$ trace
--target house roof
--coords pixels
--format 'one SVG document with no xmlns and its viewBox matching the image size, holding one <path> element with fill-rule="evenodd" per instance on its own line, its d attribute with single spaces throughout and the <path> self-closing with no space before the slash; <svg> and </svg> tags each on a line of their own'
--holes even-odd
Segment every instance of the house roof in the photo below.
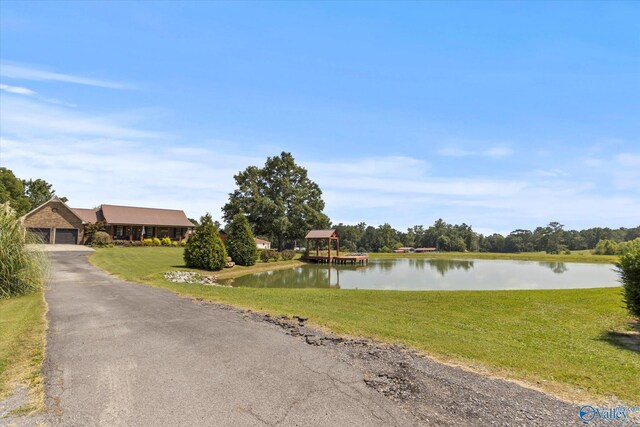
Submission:
<svg viewBox="0 0 640 427">
<path fill-rule="evenodd" d="M 337 237 L 337 234 L 335 229 L 330 229 L 332 230 L 312 230 L 307 234 L 305 238 L 308 239 L 323 239 L 321 238 L 327 239 L 333 237 Z"/>
<path fill-rule="evenodd" d="M 268 244 L 270 243 L 269 241 L 257 238 L 255 238 L 256 243 L 264 244 Z"/>
<path fill-rule="evenodd" d="M 55 202 L 59 202 L 74 215 L 84 223 L 85 219 L 78 215 L 78 213 L 76 212 L 65 203 L 57 197 L 55 195 L 54 197 L 35 208 L 21 217 L 21 220 L 23 220 L 27 217 L 39 210 L 50 203 Z"/>
<path fill-rule="evenodd" d="M 111 224 L 140 225 L 165 226 L 193 227 L 195 225 L 189 221 L 183 210 L 176 210 L 138 207 L 109 205 L 102 204 L 101 210 L 105 220 Z"/>
<path fill-rule="evenodd" d="M 72 211 L 85 222 L 90 223 L 94 223 L 98 221 L 98 214 L 97 210 L 93 209 L 77 208 L 71 208 Z"/>
</svg>

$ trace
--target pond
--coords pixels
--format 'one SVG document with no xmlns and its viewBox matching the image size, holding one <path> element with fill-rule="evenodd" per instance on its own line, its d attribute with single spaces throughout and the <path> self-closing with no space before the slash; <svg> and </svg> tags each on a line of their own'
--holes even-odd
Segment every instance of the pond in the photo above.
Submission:
<svg viewBox="0 0 640 427">
<path fill-rule="evenodd" d="M 608 287 L 620 286 L 613 265 L 551 262 L 542 262 L 499 260 L 468 260 L 410 259 L 371 259 L 368 266 L 348 266 L 309 264 L 295 268 L 258 273 L 228 280 L 223 283 L 241 287 L 286 288 L 323 288 L 346 289 L 400 290 L 503 290 L 526 289 L 558 289 Z"/>
</svg>

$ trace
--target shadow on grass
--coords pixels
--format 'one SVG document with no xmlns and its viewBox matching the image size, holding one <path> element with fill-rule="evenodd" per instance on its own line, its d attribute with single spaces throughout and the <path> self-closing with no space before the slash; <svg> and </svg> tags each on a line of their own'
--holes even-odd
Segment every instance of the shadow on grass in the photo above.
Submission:
<svg viewBox="0 0 640 427">
<path fill-rule="evenodd" d="M 640 322 L 631 322 L 629 325 L 631 330 L 627 331 L 608 331 L 602 334 L 599 338 L 599 340 L 606 342 L 621 349 L 628 350 L 633 352 L 640 353 Z"/>
</svg>

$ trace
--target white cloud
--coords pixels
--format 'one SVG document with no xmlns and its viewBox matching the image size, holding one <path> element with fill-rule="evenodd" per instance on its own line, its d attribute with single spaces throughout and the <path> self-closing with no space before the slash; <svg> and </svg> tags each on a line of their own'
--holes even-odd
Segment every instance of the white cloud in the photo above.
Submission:
<svg viewBox="0 0 640 427">
<path fill-rule="evenodd" d="M 132 89 L 131 86 L 121 83 L 98 79 L 77 76 L 49 71 L 26 65 L 3 61 L 0 65 L 0 76 L 10 78 L 21 80 L 40 81 L 53 81 L 106 88 L 115 89 Z"/>
<path fill-rule="evenodd" d="M 101 135 L 107 135 L 111 138 L 160 138 L 164 136 L 160 133 L 140 130 L 119 123 L 108 117 L 93 115 L 63 108 L 61 106 L 51 105 L 34 100 L 6 95 L 2 99 L 2 117 L 3 131 L 10 134 L 15 128 L 19 132 L 27 132 L 31 135 L 47 136 L 59 134 L 80 136 Z"/>
<path fill-rule="evenodd" d="M 5 92 L 26 96 L 31 96 L 36 95 L 36 92 L 30 89 L 23 87 L 15 86 L 11 86 L 4 84 L 0 84 L 0 90 L 7 91 Z"/>
<path fill-rule="evenodd" d="M 550 169 L 538 169 L 534 171 L 534 175 L 535 174 L 542 177 L 562 177 L 567 176 L 570 174 L 569 173 L 561 169 L 557 168 L 554 168 Z"/>
<path fill-rule="evenodd" d="M 480 150 L 474 150 L 464 149 L 454 146 L 450 146 L 448 147 L 444 147 L 438 150 L 437 154 L 447 157 L 459 157 L 478 156 L 494 158 L 500 158 L 509 156 L 513 154 L 513 150 L 511 148 L 504 146 L 495 146 Z"/>
<path fill-rule="evenodd" d="M 69 197 L 73 207 L 91 207 L 104 203 L 184 209 L 189 216 L 198 216 L 209 210 L 216 219 L 221 217 L 221 209 L 234 187 L 233 175 L 250 165 L 262 165 L 267 157 L 261 152 L 220 139 L 208 139 L 203 144 L 176 145 L 167 133 L 143 129 L 144 117 L 128 112 L 105 115 L 92 114 L 45 103 L 36 97 L 22 97 L 6 92 L 0 105 L 0 161 L 22 178 L 41 177 L 52 183 L 59 194 Z M 506 230 L 535 227 L 556 219 L 570 227 L 636 225 L 640 199 L 629 192 L 638 188 L 628 186 L 637 172 L 637 154 L 621 154 L 615 158 L 617 168 L 609 168 L 608 183 L 619 177 L 623 182 L 605 193 L 593 184 L 586 167 L 564 168 L 543 167 L 533 174 L 529 171 L 507 178 L 498 175 L 471 178 L 462 171 L 456 176 L 441 176 L 434 170 L 437 164 L 409 156 L 385 156 L 305 161 L 304 153 L 296 152 L 295 158 L 308 169 L 310 178 L 318 183 L 323 191 L 329 217 L 352 223 L 363 221 L 375 225 L 387 222 L 398 228 L 421 224 L 428 225 L 440 217 L 451 223 L 466 223 L 485 230 Z M 495 150 L 493 156 L 506 152 Z M 575 166 L 584 160 L 577 158 Z M 487 154 L 490 150 L 474 152 Z M 615 165 L 612 157 L 608 164 Z"/>
<path fill-rule="evenodd" d="M 636 167 L 640 167 L 640 154 L 628 153 L 622 153 L 618 155 L 617 154 L 616 159 L 620 165 L 627 166 Z"/>
</svg>

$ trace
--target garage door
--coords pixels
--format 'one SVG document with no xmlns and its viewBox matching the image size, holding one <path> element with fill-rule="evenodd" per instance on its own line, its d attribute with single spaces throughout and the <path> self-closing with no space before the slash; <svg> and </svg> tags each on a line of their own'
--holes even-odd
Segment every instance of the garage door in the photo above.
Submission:
<svg viewBox="0 0 640 427">
<path fill-rule="evenodd" d="M 28 231 L 34 234 L 38 239 L 41 243 L 49 243 L 50 241 L 50 229 L 48 228 L 28 228 Z"/>
<path fill-rule="evenodd" d="M 55 235 L 55 244 L 77 244 L 78 229 L 65 229 L 57 228 Z"/>
</svg>

